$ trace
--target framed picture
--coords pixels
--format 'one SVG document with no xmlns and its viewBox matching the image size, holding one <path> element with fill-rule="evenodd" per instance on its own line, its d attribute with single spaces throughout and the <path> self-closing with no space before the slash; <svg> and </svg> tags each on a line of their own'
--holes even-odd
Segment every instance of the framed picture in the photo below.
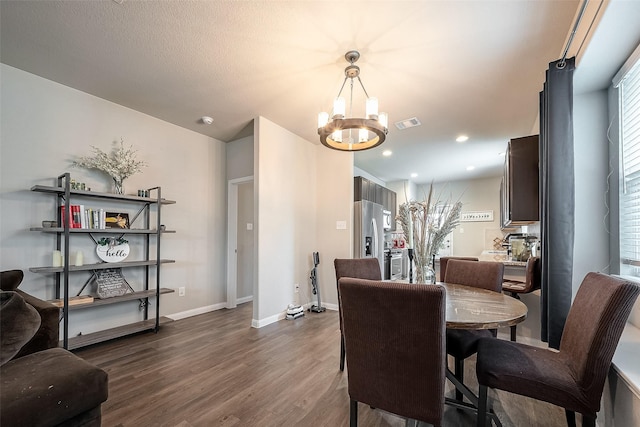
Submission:
<svg viewBox="0 0 640 427">
<path fill-rule="evenodd" d="M 106 228 L 112 228 L 129 229 L 129 215 L 126 213 L 106 212 L 106 216 L 105 221 Z"/>
</svg>

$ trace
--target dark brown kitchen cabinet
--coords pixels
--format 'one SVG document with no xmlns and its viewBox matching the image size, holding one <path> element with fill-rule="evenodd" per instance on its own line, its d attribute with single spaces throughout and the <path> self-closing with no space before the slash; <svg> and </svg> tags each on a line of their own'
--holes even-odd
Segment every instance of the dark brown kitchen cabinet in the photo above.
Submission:
<svg viewBox="0 0 640 427">
<path fill-rule="evenodd" d="M 531 224 L 539 221 L 539 153 L 538 146 L 539 140 L 538 135 L 526 136 L 528 137 L 515 138 L 509 141 L 505 157 L 504 172 L 501 184 L 501 217 L 503 227 L 507 227 Z"/>
<path fill-rule="evenodd" d="M 395 192 L 368 179 L 360 176 L 354 177 L 354 201 L 368 200 L 383 206 L 383 209 L 391 212 L 391 230 L 395 230 L 396 226 L 395 222 L 395 218 L 397 210 L 396 203 L 396 194 Z"/>
</svg>

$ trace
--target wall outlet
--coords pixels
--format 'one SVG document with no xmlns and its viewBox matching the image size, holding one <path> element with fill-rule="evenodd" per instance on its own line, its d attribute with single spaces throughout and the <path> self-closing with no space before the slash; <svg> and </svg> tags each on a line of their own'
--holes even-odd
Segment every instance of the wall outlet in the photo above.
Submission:
<svg viewBox="0 0 640 427">
<path fill-rule="evenodd" d="M 294 284 L 295 293 L 298 293 L 299 291 L 300 285 L 298 284 Z"/>
<path fill-rule="evenodd" d="M 185 288 L 186 287 L 179 287 L 178 290 L 178 294 L 180 297 L 185 296 L 186 291 Z"/>
</svg>

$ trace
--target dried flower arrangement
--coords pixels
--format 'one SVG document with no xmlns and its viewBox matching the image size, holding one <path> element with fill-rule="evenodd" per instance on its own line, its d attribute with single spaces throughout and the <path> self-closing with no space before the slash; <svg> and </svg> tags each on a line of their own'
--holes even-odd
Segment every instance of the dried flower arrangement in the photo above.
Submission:
<svg viewBox="0 0 640 427">
<path fill-rule="evenodd" d="M 434 196 L 433 184 L 431 184 L 428 193 L 423 201 L 411 201 L 400 205 L 396 220 L 400 222 L 405 239 L 412 250 L 416 271 L 416 283 L 426 283 L 430 281 L 429 273 L 434 274 L 429 264 L 433 256 L 441 248 L 445 238 L 450 232 L 458 226 L 462 207 L 462 203 L 458 201 L 452 204 L 450 200 L 441 200 L 441 194 Z"/>
<path fill-rule="evenodd" d="M 103 151 L 99 147 L 92 146 L 95 155 L 91 157 L 81 157 L 72 163 L 74 167 L 83 167 L 89 169 L 96 169 L 107 174 L 113 179 L 116 193 L 123 194 L 123 181 L 127 178 L 137 173 L 142 172 L 142 168 L 147 166 L 146 162 L 136 160 L 136 156 L 137 150 L 134 150 L 132 146 L 125 148 L 122 138 L 118 145 L 110 154 Z"/>
</svg>

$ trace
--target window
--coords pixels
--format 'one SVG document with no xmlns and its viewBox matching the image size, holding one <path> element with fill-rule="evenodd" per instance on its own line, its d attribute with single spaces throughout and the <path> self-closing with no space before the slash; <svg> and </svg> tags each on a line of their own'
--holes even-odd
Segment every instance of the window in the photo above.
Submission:
<svg viewBox="0 0 640 427">
<path fill-rule="evenodd" d="M 620 257 L 620 275 L 640 276 L 640 57 L 640 47 L 632 56 L 613 81 L 619 87 L 620 137 Z"/>
</svg>

